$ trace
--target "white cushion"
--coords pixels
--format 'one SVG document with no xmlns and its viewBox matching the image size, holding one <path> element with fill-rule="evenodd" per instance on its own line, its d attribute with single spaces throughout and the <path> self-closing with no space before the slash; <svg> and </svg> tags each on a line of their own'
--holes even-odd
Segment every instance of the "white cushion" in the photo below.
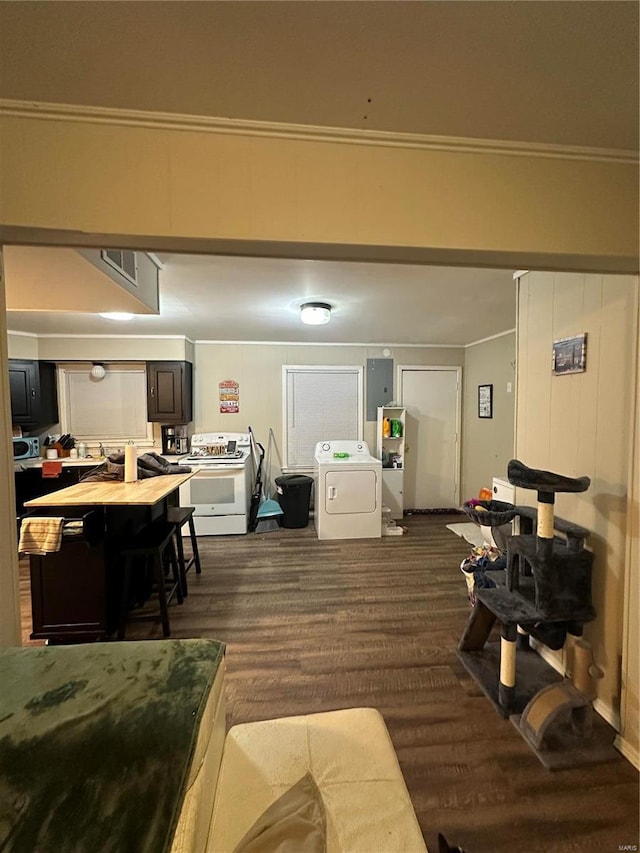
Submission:
<svg viewBox="0 0 640 853">
<path fill-rule="evenodd" d="M 387 729 L 379 712 L 374 709 L 358 708 L 237 725 L 229 731 L 225 743 L 206 853 L 230 853 L 263 812 L 308 771 L 312 774 L 322 795 L 327 815 L 327 853 L 425 853 L 426 848 Z"/>
<path fill-rule="evenodd" d="M 171 853 L 202 853 L 205 849 L 225 739 L 224 665 L 220 664 L 200 721 L 194 753 L 185 787 L 185 795 L 172 843 Z"/>
</svg>

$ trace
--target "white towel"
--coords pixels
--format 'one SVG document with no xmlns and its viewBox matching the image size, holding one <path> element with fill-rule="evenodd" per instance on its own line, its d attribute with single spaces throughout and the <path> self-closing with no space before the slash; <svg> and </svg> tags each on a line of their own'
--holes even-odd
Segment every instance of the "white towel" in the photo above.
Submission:
<svg viewBox="0 0 640 853">
<path fill-rule="evenodd" d="M 44 555 L 60 550 L 61 545 L 63 525 L 65 520 L 63 517 L 32 517 L 24 518 L 21 525 L 19 548 L 19 553 Z"/>
</svg>

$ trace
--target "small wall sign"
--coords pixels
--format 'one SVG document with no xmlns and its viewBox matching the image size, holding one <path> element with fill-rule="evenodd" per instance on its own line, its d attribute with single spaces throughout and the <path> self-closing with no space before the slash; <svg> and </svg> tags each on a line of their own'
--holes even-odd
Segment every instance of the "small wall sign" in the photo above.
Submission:
<svg viewBox="0 0 640 853">
<path fill-rule="evenodd" d="M 492 418 L 493 398 L 493 384 L 478 385 L 478 418 Z"/>
<path fill-rule="evenodd" d="M 220 413 L 239 413 L 239 383 L 230 379 L 219 382 L 219 391 Z"/>
<path fill-rule="evenodd" d="M 582 372 L 586 371 L 586 351 L 587 335 L 585 333 L 580 335 L 568 338 L 559 339 L 553 342 L 553 374 L 557 375 Z"/>
</svg>

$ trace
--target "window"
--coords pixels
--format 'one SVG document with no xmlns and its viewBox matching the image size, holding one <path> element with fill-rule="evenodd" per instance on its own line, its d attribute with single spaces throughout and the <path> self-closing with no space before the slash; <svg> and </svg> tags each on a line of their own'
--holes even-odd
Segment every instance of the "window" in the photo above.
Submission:
<svg viewBox="0 0 640 853">
<path fill-rule="evenodd" d="M 128 439 L 144 444 L 153 442 L 152 424 L 147 423 L 146 384 L 145 364 L 104 363 L 106 372 L 103 379 L 96 381 L 90 375 L 91 363 L 58 364 L 58 375 L 61 427 L 63 433 L 70 433 L 80 440 L 124 444 Z"/>
<path fill-rule="evenodd" d="M 361 440 L 363 431 L 363 368 L 358 366 L 283 366 L 283 416 L 285 457 L 284 466 L 289 469 L 309 469 L 313 467 L 315 447 L 319 441 L 340 439 L 349 440 Z"/>
</svg>

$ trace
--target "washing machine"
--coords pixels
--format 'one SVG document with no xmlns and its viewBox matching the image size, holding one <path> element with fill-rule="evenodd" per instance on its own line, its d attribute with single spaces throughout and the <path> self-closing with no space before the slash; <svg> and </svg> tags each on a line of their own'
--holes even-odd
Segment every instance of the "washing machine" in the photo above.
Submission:
<svg viewBox="0 0 640 853">
<path fill-rule="evenodd" d="M 380 538 L 382 533 L 381 504 L 382 462 L 371 455 L 366 441 L 332 440 L 317 443 L 315 451 L 315 522 L 318 539 L 339 539 Z"/>
</svg>

